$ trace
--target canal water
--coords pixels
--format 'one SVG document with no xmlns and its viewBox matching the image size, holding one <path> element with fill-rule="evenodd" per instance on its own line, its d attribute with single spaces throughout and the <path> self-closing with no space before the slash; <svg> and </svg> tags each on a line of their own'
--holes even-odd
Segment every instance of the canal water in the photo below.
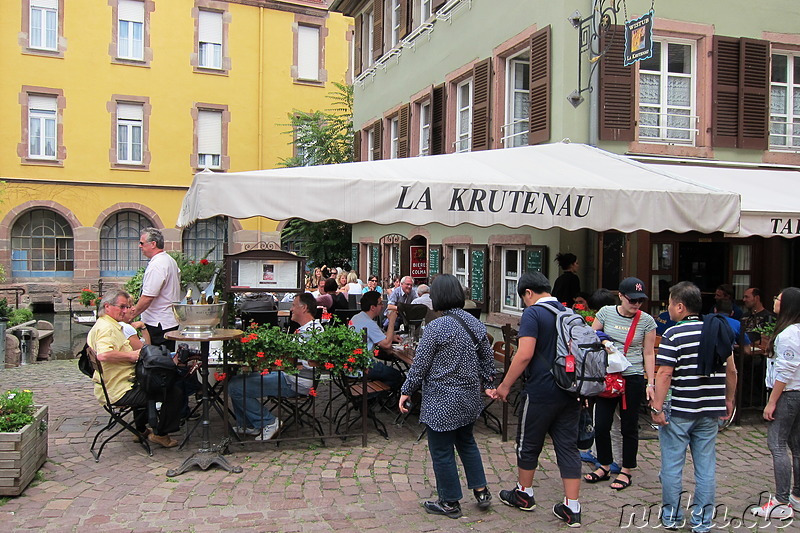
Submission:
<svg viewBox="0 0 800 533">
<path fill-rule="evenodd" d="M 68 312 L 61 313 L 34 313 L 34 320 L 44 320 L 50 322 L 54 325 L 54 340 L 52 346 L 51 359 L 72 359 L 77 352 L 81 350 L 85 343 L 90 326 L 77 324 L 73 323 Z"/>
</svg>

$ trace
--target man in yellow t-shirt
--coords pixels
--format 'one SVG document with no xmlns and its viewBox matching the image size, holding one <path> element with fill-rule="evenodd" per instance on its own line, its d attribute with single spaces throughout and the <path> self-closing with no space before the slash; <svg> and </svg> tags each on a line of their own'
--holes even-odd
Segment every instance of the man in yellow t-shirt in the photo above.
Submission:
<svg viewBox="0 0 800 533">
<path fill-rule="evenodd" d="M 150 441 L 166 447 L 175 447 L 179 442 L 169 437 L 169 433 L 178 431 L 180 427 L 179 411 L 182 406 L 183 393 L 178 386 L 174 385 L 168 389 L 161 408 L 157 426 L 152 433 L 146 428 L 148 399 L 145 392 L 135 386 L 135 368 L 139 355 L 139 350 L 133 350 L 129 341 L 124 334 L 121 322 L 129 305 L 129 294 L 121 290 L 107 292 L 101 301 L 100 316 L 88 335 L 87 342 L 95 351 L 104 371 L 104 378 L 110 401 L 116 405 L 130 405 L 144 408 L 136 410 L 135 423 L 137 430 L 147 435 Z M 106 403 L 100 382 L 99 376 L 96 371 L 93 376 L 95 396 L 101 404 Z"/>
</svg>

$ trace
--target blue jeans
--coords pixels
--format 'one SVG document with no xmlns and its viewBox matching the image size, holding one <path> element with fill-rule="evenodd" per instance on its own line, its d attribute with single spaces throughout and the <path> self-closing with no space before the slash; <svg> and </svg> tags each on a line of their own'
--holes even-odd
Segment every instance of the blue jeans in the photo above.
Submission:
<svg viewBox="0 0 800 533">
<path fill-rule="evenodd" d="M 455 459 L 455 450 L 457 450 L 461 460 L 469 488 L 474 489 L 480 489 L 486 486 L 486 481 L 481 456 L 473 435 L 473 423 L 453 430 L 442 432 L 437 432 L 428 427 L 427 431 L 428 443 L 436 480 L 437 491 L 439 499 L 445 501 L 459 501 L 463 496 Z"/>
<path fill-rule="evenodd" d="M 681 503 L 682 489 L 682 475 L 686 457 L 686 448 L 690 448 L 694 464 L 695 480 L 695 492 L 692 498 L 691 513 L 691 525 L 694 530 L 700 532 L 710 530 L 715 504 L 715 472 L 716 462 L 715 447 L 718 430 L 718 421 L 716 417 L 704 417 L 693 419 L 671 416 L 668 425 L 659 428 L 659 437 L 661 452 L 661 464 L 660 479 L 662 486 L 662 498 L 661 521 L 665 527 L 680 527 L 684 519 Z"/>
<path fill-rule="evenodd" d="M 248 374 L 233 376 L 228 385 L 229 394 L 238 425 L 245 428 L 252 427 L 258 429 L 273 423 L 276 418 L 262 403 L 261 398 L 271 396 L 293 397 L 298 395 L 291 386 L 292 378 L 287 376 L 282 372 L 271 372 L 262 376 L 259 372 L 252 372 Z"/>
</svg>

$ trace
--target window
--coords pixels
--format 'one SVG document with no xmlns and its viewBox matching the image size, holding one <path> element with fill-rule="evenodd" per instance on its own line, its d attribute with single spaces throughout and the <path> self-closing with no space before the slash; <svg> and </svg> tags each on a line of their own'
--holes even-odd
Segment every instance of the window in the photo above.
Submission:
<svg viewBox="0 0 800 533">
<path fill-rule="evenodd" d="M 118 57 L 123 59 L 144 60 L 144 2 L 133 0 L 119 0 L 118 9 Z"/>
<path fill-rule="evenodd" d="M 320 27 L 300 25 L 298 28 L 298 44 L 297 75 L 298 79 L 319 81 L 320 57 Z"/>
<path fill-rule="evenodd" d="M 146 216 L 134 211 L 121 211 L 108 218 L 100 229 L 100 275 L 112 277 L 127 276 L 133 276 L 140 267 L 146 267 L 148 261 L 141 253 L 138 246 L 140 236 L 143 229 L 154 225 Z"/>
<path fill-rule="evenodd" d="M 431 17 L 432 13 L 431 8 L 431 4 L 432 0 L 420 0 L 420 22 L 425 22 Z"/>
<path fill-rule="evenodd" d="M 398 157 L 399 139 L 399 122 L 398 117 L 393 117 L 395 118 L 390 119 L 390 158 L 394 159 Z"/>
<path fill-rule="evenodd" d="M 429 100 L 419 105 L 419 155 L 425 156 L 430 154 L 430 143 L 431 121 L 431 104 Z"/>
<path fill-rule="evenodd" d="M 375 160 L 374 156 L 375 144 L 375 129 L 370 127 L 367 131 L 367 161 L 371 161 Z"/>
<path fill-rule="evenodd" d="M 58 47 L 58 0 L 30 0 L 29 37 L 29 47 L 33 48 L 56 51 Z"/>
<path fill-rule="evenodd" d="M 28 157 L 38 159 L 56 159 L 58 143 L 57 134 L 57 100 L 56 96 L 29 95 L 28 114 L 29 118 L 28 125 Z"/>
<path fill-rule="evenodd" d="M 456 143 L 455 141 L 456 152 L 465 152 L 470 151 L 471 145 L 472 117 L 472 79 L 469 79 L 457 85 L 456 96 L 457 96 L 456 125 Z"/>
<path fill-rule="evenodd" d="M 391 4 L 390 23 L 390 43 L 391 47 L 395 46 L 399 43 L 402 23 L 401 18 L 401 0 L 390 0 Z"/>
<path fill-rule="evenodd" d="M 528 145 L 529 119 L 530 93 L 530 64 L 527 54 L 516 56 L 507 60 L 506 101 L 506 116 L 503 128 L 503 141 L 506 148 Z"/>
<path fill-rule="evenodd" d="M 772 54 L 770 114 L 770 133 L 769 146 L 774 149 L 800 148 L 800 55 L 782 54 Z"/>
<path fill-rule="evenodd" d="M 453 273 L 461 284 L 464 287 L 468 286 L 469 279 L 468 264 L 468 249 L 464 248 L 453 248 Z"/>
<path fill-rule="evenodd" d="M 199 260 L 208 254 L 207 259 L 219 263 L 223 262 L 227 237 L 227 219 L 221 216 L 209 219 L 199 220 L 183 230 L 182 241 L 182 252 L 191 260 Z"/>
<path fill-rule="evenodd" d="M 13 276 L 28 277 L 46 276 L 51 277 L 68 277 L 72 275 L 73 267 L 73 235 L 70 225 L 60 214 L 46 209 L 35 209 L 25 213 L 16 220 L 12 228 L 11 250 L 12 258 L 12 272 Z"/>
<path fill-rule="evenodd" d="M 199 13 L 198 30 L 199 52 L 199 67 L 215 69 L 222 69 L 223 45 L 223 13 L 200 10 Z"/>
<path fill-rule="evenodd" d="M 197 130 L 197 146 L 198 160 L 197 167 L 202 168 L 217 169 L 221 168 L 222 144 L 222 115 L 221 111 L 205 110 L 198 111 Z"/>
<path fill-rule="evenodd" d="M 117 103 L 117 162 L 124 164 L 141 164 L 143 161 L 143 105 L 131 104 Z"/>
<path fill-rule="evenodd" d="M 502 268 L 503 272 L 502 285 L 502 311 L 509 311 L 518 313 L 522 311 L 522 304 L 517 292 L 517 284 L 520 276 L 523 271 L 523 262 L 525 255 L 524 249 L 510 248 L 502 248 Z"/>
<path fill-rule="evenodd" d="M 694 43 L 686 41 L 653 40 L 653 57 L 640 62 L 639 89 L 639 140 L 666 143 L 694 144 L 696 134 L 695 97 L 695 60 Z"/>
</svg>

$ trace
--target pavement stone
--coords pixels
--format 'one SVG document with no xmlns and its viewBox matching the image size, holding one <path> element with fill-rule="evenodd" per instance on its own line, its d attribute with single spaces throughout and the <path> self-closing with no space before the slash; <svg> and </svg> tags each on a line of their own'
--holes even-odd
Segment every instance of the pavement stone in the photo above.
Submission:
<svg viewBox="0 0 800 533">
<path fill-rule="evenodd" d="M 493 507 L 484 513 L 473 504 L 470 491 L 464 486 L 463 518 L 456 520 L 424 514 L 420 502 L 435 496 L 434 478 L 425 440 L 417 442 L 421 427 L 410 419 L 402 428 L 394 425 L 391 413 L 380 414 L 391 435 L 388 441 L 371 431 L 368 447 L 360 447 L 360 439 L 329 439 L 323 447 L 318 440 L 231 445 L 230 463 L 243 466 L 242 474 L 227 473 L 219 469 L 192 470 L 176 478 L 166 478 L 166 469 L 178 466 L 200 439 L 195 435 L 184 450 L 155 448 L 153 458 L 128 438 L 119 437 L 108 444 L 98 464 L 88 451 L 92 438 L 105 421 L 104 413 L 93 397 L 91 381 L 78 371 L 74 360 L 44 362 L 11 369 L 0 369 L 0 390 L 25 387 L 34 391 L 36 402 L 50 405 L 49 457 L 40 474 L 45 480 L 33 483 L 22 496 L 0 500 L 0 531 L 110 532 L 189 532 L 218 531 L 321 532 L 474 531 L 531 532 L 565 530 L 565 526 L 552 515 L 551 508 L 561 497 L 561 484 L 551 444 L 545 446 L 535 483 L 537 510 L 528 514 L 500 504 L 497 491 L 515 485 L 514 442 L 504 442 L 481 422 L 476 423 L 476 437 L 482 452 L 487 478 L 495 497 Z M 772 463 L 766 444 L 766 425 L 758 420 L 728 429 L 717 438 L 719 531 L 791 531 L 797 524 L 755 522 L 745 511 L 773 488 Z M 619 493 L 606 484 L 582 485 L 583 532 L 655 529 L 660 498 L 658 440 L 642 440 L 639 467 L 634 474 L 634 486 Z M 685 471 L 685 489 L 693 486 L 690 456 Z"/>
</svg>

